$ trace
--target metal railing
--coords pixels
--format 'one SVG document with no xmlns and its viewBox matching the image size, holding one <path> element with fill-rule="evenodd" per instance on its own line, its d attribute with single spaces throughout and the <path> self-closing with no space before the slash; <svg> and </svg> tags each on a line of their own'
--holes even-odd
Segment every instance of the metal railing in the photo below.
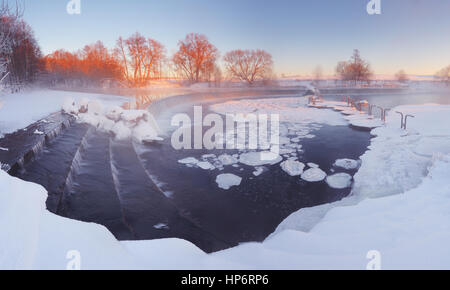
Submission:
<svg viewBox="0 0 450 290">
<path fill-rule="evenodd" d="M 342 97 L 342 101 L 347 103 L 347 106 L 352 107 L 361 112 L 363 110 L 363 106 L 368 108 L 368 115 L 373 117 L 374 109 L 379 109 L 380 111 L 380 117 L 383 123 L 386 123 L 386 119 L 387 113 L 392 110 L 388 108 L 384 108 L 380 106 L 359 100 L 354 99 L 348 96 Z M 401 115 L 401 129 L 407 130 L 408 118 L 415 118 L 415 116 L 413 115 L 407 114 L 406 116 L 403 112 L 399 112 L 397 111 L 395 112 Z"/>
</svg>

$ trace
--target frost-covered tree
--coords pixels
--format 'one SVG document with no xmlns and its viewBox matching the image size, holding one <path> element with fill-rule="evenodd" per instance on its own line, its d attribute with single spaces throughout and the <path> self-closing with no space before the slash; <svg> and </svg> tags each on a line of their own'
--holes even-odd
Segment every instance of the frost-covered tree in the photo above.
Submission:
<svg viewBox="0 0 450 290">
<path fill-rule="evenodd" d="M 0 2 L 0 72 L 2 80 L 7 74 L 11 83 L 16 84 L 22 84 L 28 82 L 33 81 L 41 66 L 41 53 L 33 32 L 30 26 L 21 19 L 23 8 L 22 3 L 18 1 L 14 2 L 4 0 Z"/>
<path fill-rule="evenodd" d="M 12 35 L 13 31 L 10 30 L 14 27 L 8 24 L 11 19 L 17 19 L 19 15 L 15 14 L 12 9 L 10 5 L 9 1 L 2 0 L 0 3 L 0 75 L 3 77 L 8 71 L 8 57 L 12 50 Z"/>
</svg>

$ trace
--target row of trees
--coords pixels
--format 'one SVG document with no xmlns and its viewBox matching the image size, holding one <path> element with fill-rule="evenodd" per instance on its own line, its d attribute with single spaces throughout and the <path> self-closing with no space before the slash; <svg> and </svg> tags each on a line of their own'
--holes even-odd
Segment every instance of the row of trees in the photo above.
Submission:
<svg viewBox="0 0 450 290">
<path fill-rule="evenodd" d="M 119 79 L 122 75 L 122 69 L 118 61 L 114 55 L 110 53 L 108 49 L 100 41 L 91 45 L 87 45 L 82 49 L 74 53 L 63 50 L 58 50 L 51 54 L 44 57 L 45 67 L 46 72 L 50 75 L 52 81 L 55 82 L 78 81 L 84 83 L 96 83 L 100 82 L 104 79 Z"/>
<path fill-rule="evenodd" d="M 108 50 L 100 41 L 74 53 L 61 50 L 55 52 L 45 57 L 45 66 L 53 82 L 57 82 L 69 80 L 76 80 L 86 82 L 99 82 L 106 79 L 112 79 L 123 82 L 132 87 L 142 87 L 147 85 L 152 81 L 170 73 L 181 79 L 185 79 L 192 83 L 207 81 L 220 81 L 222 77 L 222 72 L 218 65 L 219 57 L 219 51 L 204 35 L 191 33 L 178 43 L 178 49 L 172 57 L 168 59 L 164 45 L 153 39 L 145 37 L 138 32 L 126 39 L 119 38 L 116 43 L 116 47 L 112 50 Z M 251 85 L 259 81 L 271 77 L 273 64 L 272 55 L 262 50 L 235 50 L 227 53 L 223 59 L 228 77 L 246 82 Z"/>
<path fill-rule="evenodd" d="M 336 68 L 336 75 L 340 80 L 352 82 L 356 84 L 370 82 L 373 76 L 373 72 L 369 63 L 361 58 L 359 50 L 355 49 L 349 61 L 343 61 L 339 62 Z M 395 79 L 399 82 L 403 83 L 409 80 L 408 76 L 404 70 L 399 70 L 395 75 Z M 322 75 L 322 71 L 320 67 L 317 67 L 314 71 L 314 76 L 317 77 Z"/>
<path fill-rule="evenodd" d="M 7 81 L 13 84 L 19 84 L 33 81 L 42 67 L 42 57 L 40 49 L 33 32 L 30 26 L 21 19 L 23 10 L 16 1 L 12 7 L 7 0 L 0 1 L 0 78 L 3 85 Z"/>
</svg>

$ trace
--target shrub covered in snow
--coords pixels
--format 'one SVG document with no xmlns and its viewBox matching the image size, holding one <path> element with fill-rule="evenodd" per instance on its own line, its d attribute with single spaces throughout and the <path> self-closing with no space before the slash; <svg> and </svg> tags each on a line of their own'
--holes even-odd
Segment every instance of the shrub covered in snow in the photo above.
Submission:
<svg viewBox="0 0 450 290">
<path fill-rule="evenodd" d="M 114 135 L 116 139 L 122 140 L 131 138 L 139 142 L 149 142 L 163 140 L 159 136 L 159 128 L 156 121 L 148 111 L 142 110 L 124 110 L 117 105 L 105 110 L 101 103 L 97 100 L 90 101 L 86 99 L 82 99 L 78 105 L 73 99 L 67 99 L 63 106 L 63 112 L 76 116 L 79 122 L 89 124 L 97 128 L 98 129 Z"/>
</svg>

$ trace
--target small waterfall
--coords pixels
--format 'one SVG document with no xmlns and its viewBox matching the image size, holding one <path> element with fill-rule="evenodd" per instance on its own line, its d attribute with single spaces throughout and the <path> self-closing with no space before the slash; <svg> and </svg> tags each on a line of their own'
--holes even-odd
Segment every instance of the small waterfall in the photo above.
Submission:
<svg viewBox="0 0 450 290">
<path fill-rule="evenodd" d="M 30 152 L 25 155 L 26 156 L 32 152 L 32 158 L 35 158 L 40 155 L 43 151 L 46 143 L 45 138 L 40 138 L 38 142 L 34 145 L 30 151 Z M 28 162 L 32 161 L 31 159 L 25 158 L 25 161 Z"/>
<path fill-rule="evenodd" d="M 137 236 L 136 235 L 132 227 L 128 222 L 125 216 L 124 210 L 122 205 L 123 203 L 120 192 L 120 184 L 118 176 L 119 174 L 118 170 L 114 163 L 113 158 L 112 141 L 110 138 L 109 145 L 109 153 L 110 153 L 109 157 L 111 172 L 115 190 L 120 203 L 121 214 L 122 216 L 122 220 L 124 224 L 128 229 L 133 236 Z"/>
<path fill-rule="evenodd" d="M 47 143 L 53 140 L 59 136 L 65 129 L 69 128 L 74 120 L 70 118 L 64 118 L 64 120 L 60 122 L 60 124 L 53 129 L 46 133 L 45 136 L 40 136 L 32 147 L 28 149 L 22 156 L 18 156 L 16 162 L 9 168 L 8 172 L 12 175 L 16 175 L 25 170 L 25 166 L 29 163 L 34 161 L 35 159 L 39 157 L 44 150 Z"/>
<path fill-rule="evenodd" d="M 69 128 L 64 125 L 65 124 L 61 124 L 61 125 L 47 133 L 45 137 L 46 142 L 50 142 L 51 141 L 61 134 L 62 131 L 67 128 Z"/>
<path fill-rule="evenodd" d="M 68 170 L 66 178 L 64 184 L 64 188 L 60 196 L 57 207 L 57 214 L 62 210 L 62 203 L 64 200 L 66 195 L 71 194 L 73 191 L 74 179 L 78 172 L 80 171 L 82 159 L 82 152 L 86 149 L 88 145 L 87 140 L 89 135 L 93 134 L 93 130 L 91 127 L 85 134 L 82 139 L 78 148 L 73 158 L 70 166 Z"/>
</svg>

